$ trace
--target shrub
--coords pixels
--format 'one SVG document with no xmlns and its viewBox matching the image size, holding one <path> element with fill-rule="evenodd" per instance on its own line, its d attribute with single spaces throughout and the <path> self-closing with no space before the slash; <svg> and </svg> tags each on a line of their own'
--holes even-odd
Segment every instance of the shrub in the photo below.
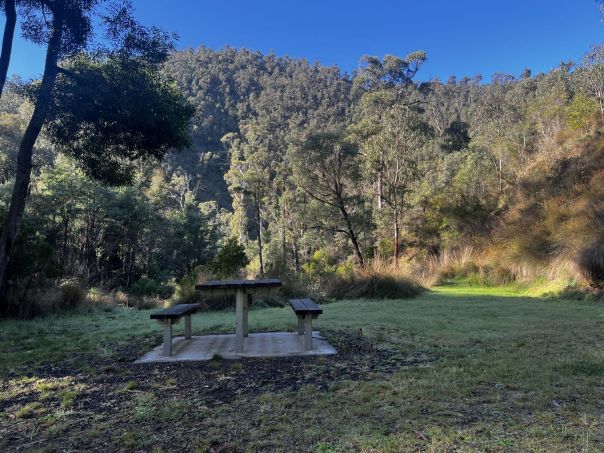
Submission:
<svg viewBox="0 0 604 453">
<path fill-rule="evenodd" d="M 92 288 L 89 289 L 86 295 L 86 300 L 91 304 L 110 306 L 120 305 L 129 306 L 129 298 L 127 294 L 121 291 L 114 291 L 108 292 L 98 288 Z"/>
<path fill-rule="evenodd" d="M 167 285 L 161 283 L 146 277 L 142 277 L 133 283 L 129 290 L 132 295 L 139 296 L 156 296 L 164 298 L 169 298 L 173 292 L 173 288 Z"/>
<path fill-rule="evenodd" d="M 6 309 L 6 316 L 17 319 L 30 319 L 47 315 L 57 310 L 58 303 L 61 297 L 61 292 L 59 288 L 55 287 L 40 289 L 35 289 L 26 293 L 23 297 L 17 300 L 13 298 L 9 299 Z"/>
<path fill-rule="evenodd" d="M 137 296 L 133 297 L 129 297 L 128 304 L 129 306 L 137 309 L 138 310 L 144 310 L 158 308 L 163 307 L 164 303 L 163 300 L 156 296 Z"/>
<path fill-rule="evenodd" d="M 329 274 L 333 274 L 336 270 L 336 266 L 330 264 L 330 259 L 328 251 L 325 249 L 320 249 L 315 251 L 312 256 L 308 262 L 302 265 L 303 271 L 312 278 L 316 278 L 325 276 Z"/>
<path fill-rule="evenodd" d="M 129 300 L 128 296 L 125 292 L 121 291 L 117 291 L 113 293 L 112 292 L 113 300 L 114 300 L 116 304 L 121 305 L 128 306 Z"/>
<path fill-rule="evenodd" d="M 412 272 L 422 282 L 427 286 L 432 286 L 449 279 L 469 278 L 473 281 L 482 280 L 483 276 L 476 276 L 482 273 L 481 268 L 478 263 L 479 259 L 478 255 L 472 247 L 465 247 L 463 248 L 454 250 L 446 249 L 439 254 L 430 256 L 421 262 L 419 268 Z"/>
<path fill-rule="evenodd" d="M 491 285 L 507 285 L 513 283 L 515 280 L 515 276 L 510 269 L 502 266 L 496 266 L 488 272 L 488 283 Z"/>
<path fill-rule="evenodd" d="M 587 280 L 588 279 L 591 283 L 598 284 L 604 282 L 604 242 L 596 241 L 582 251 L 579 255 L 577 263 L 581 271 Z"/>
<path fill-rule="evenodd" d="M 89 303 L 96 304 L 109 304 L 112 302 L 109 298 L 107 294 L 100 289 L 95 287 L 90 287 L 86 295 L 86 298 Z"/>
<path fill-rule="evenodd" d="M 209 265 L 209 269 L 219 278 L 226 278 L 234 276 L 243 268 L 248 265 L 250 261 L 245 253 L 245 248 L 234 238 L 230 238 L 216 255 Z"/>
<path fill-rule="evenodd" d="M 60 289 L 59 308 L 63 310 L 69 310 L 74 308 L 80 305 L 85 301 L 86 295 L 83 289 L 76 283 L 72 283 L 68 282 L 61 285 Z"/>
<path fill-rule="evenodd" d="M 177 283 L 173 298 L 174 303 L 182 304 L 199 303 L 203 302 L 201 295 L 195 288 L 196 280 L 195 276 L 185 276 Z"/>
<path fill-rule="evenodd" d="M 281 277 L 283 284 L 279 293 L 281 298 L 285 300 L 293 298 L 311 298 L 318 302 L 326 302 L 327 300 L 320 281 L 311 279 L 303 274 L 297 274 L 295 275 L 288 275 Z"/>
</svg>

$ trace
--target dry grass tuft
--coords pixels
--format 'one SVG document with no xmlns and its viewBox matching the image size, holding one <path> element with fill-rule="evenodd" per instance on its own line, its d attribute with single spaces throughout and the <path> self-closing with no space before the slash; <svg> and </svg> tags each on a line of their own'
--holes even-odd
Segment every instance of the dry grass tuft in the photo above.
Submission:
<svg viewBox="0 0 604 453">
<path fill-rule="evenodd" d="M 432 287 L 446 280 L 460 278 L 466 278 L 473 274 L 481 272 L 480 257 L 473 247 L 463 247 L 458 249 L 446 249 L 438 255 L 431 255 L 424 260 L 414 266 L 411 271 L 414 277 L 425 287 Z"/>
<path fill-rule="evenodd" d="M 352 299 L 359 298 L 382 299 L 404 299 L 416 297 L 426 289 L 402 267 L 397 268 L 383 260 L 376 259 L 368 263 L 367 267 L 348 274 L 336 274 L 327 278 L 324 284 L 326 296 L 335 299 Z"/>
<path fill-rule="evenodd" d="M 86 294 L 79 284 L 72 282 L 66 282 L 60 286 L 60 297 L 58 300 L 59 304 L 59 308 L 63 310 L 69 310 L 74 308 L 80 305 L 84 302 L 86 298 Z"/>
</svg>

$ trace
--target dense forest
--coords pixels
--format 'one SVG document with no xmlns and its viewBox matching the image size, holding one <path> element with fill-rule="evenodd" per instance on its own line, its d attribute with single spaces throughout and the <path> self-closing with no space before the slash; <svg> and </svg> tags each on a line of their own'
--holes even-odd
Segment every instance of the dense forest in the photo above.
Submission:
<svg viewBox="0 0 604 453">
<path fill-rule="evenodd" d="M 594 46 L 579 63 L 567 62 L 547 73 L 500 74 L 426 81 L 422 79 L 423 51 L 404 56 L 364 57 L 354 74 L 296 59 L 231 48 L 215 51 L 205 47 L 172 53 L 161 73 L 195 108 L 188 149 L 168 154 L 164 160 L 138 159 L 129 185 L 102 183 L 67 153 L 55 147 L 47 129 L 36 143 L 33 179 L 22 230 L 9 271 L 13 298 L 22 300 L 38 288 L 74 279 L 84 286 L 169 296 L 172 282 L 194 281 L 200 272 L 209 276 L 235 256 L 235 265 L 224 276 L 245 265 L 244 274 L 313 277 L 354 272 L 380 261 L 429 282 L 450 274 L 496 283 L 543 278 L 597 284 L 604 276 L 604 209 L 601 200 L 604 154 L 601 129 L 604 112 L 604 47 Z M 16 150 L 33 111 L 20 79 L 12 79 L 1 98 L 0 204 L 6 212 L 15 171 Z"/>
</svg>

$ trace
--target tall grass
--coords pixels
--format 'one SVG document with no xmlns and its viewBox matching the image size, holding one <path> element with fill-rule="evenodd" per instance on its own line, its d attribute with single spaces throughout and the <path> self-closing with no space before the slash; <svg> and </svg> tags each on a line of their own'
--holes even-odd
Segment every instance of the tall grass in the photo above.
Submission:
<svg viewBox="0 0 604 453">
<path fill-rule="evenodd" d="M 327 297 L 335 299 L 351 299 L 360 298 L 383 299 L 403 299 L 416 297 L 424 291 L 425 287 L 403 267 L 396 267 L 382 259 L 375 259 L 368 262 L 365 268 L 358 268 L 347 274 L 336 274 L 327 278 L 325 282 L 325 288 Z"/>
<path fill-rule="evenodd" d="M 417 262 L 410 266 L 410 272 L 424 287 L 431 287 L 449 279 L 460 278 L 465 278 L 480 271 L 480 257 L 474 248 L 469 246 L 456 249 L 446 249 L 437 255 L 430 255 L 424 259 Z"/>
</svg>

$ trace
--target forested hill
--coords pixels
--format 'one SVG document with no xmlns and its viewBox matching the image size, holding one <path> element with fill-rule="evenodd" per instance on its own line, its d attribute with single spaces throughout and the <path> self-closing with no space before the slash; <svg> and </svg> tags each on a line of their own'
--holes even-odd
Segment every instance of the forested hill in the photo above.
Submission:
<svg viewBox="0 0 604 453">
<path fill-rule="evenodd" d="M 291 144 L 299 142 L 304 134 L 312 130 L 328 128 L 346 121 L 349 115 L 351 103 L 351 80 L 340 73 L 339 69 L 310 64 L 305 60 L 263 54 L 244 49 L 239 50 L 228 47 L 217 52 L 202 46 L 194 50 L 188 50 L 175 53 L 166 64 L 165 72 L 177 84 L 197 110 L 192 130 L 193 144 L 189 150 L 172 156 L 171 162 L 186 172 L 201 179 L 204 191 L 200 191 L 200 199 L 218 201 L 221 206 L 231 208 L 231 199 L 224 177 L 229 165 L 227 146 L 221 141 L 228 133 L 239 133 L 242 128 L 251 127 L 259 128 L 271 139 L 266 141 L 271 153 L 283 153 Z"/>
<path fill-rule="evenodd" d="M 193 146 L 187 151 L 171 157 L 169 167 L 200 181 L 199 200 L 215 200 L 232 212 L 228 227 L 248 249 L 260 268 L 297 269 L 317 250 L 328 250 L 329 259 L 339 263 L 354 255 L 357 262 L 369 257 L 405 254 L 414 257 L 466 245 L 495 249 L 521 200 L 527 170 L 554 164 L 546 157 L 564 153 L 577 138 L 588 137 L 599 127 L 603 110 L 604 50 L 596 45 L 578 64 L 563 63 L 549 73 L 495 74 L 486 83 L 481 76 L 421 83 L 416 80 L 426 57 L 421 51 L 404 57 L 364 58 L 353 77 L 308 61 L 227 48 L 216 52 L 205 47 L 175 53 L 164 69 L 197 109 L 193 130 Z M 563 249 L 546 243 L 540 250 L 541 267 Z M 586 253 L 579 245 L 566 260 L 576 263 Z M 531 253 L 516 242 L 516 257 Z M 525 223 L 522 227 L 547 236 L 535 225 Z M 548 242 L 547 237 L 533 238 L 532 244 Z M 524 216 L 522 222 L 530 222 L 531 216 Z"/>
<path fill-rule="evenodd" d="M 227 243 L 245 249 L 248 275 L 291 275 L 313 281 L 326 275 L 345 274 L 378 258 L 415 274 L 434 268 L 430 262 L 460 250 L 471 250 L 473 263 L 457 265 L 457 270 L 501 277 L 505 280 L 555 276 L 604 280 L 603 234 L 595 188 L 599 180 L 598 164 L 604 106 L 604 46 L 593 47 L 578 64 L 565 63 L 545 74 L 494 74 L 488 82 L 479 77 L 418 82 L 427 55 L 419 51 L 404 57 L 365 57 L 353 76 L 303 60 L 227 48 L 216 52 L 205 47 L 173 53 L 162 70 L 195 108 L 190 148 L 170 155 L 163 161 L 137 162 L 131 187 L 107 187 L 88 177 L 76 160 L 60 155 L 42 135 L 36 144 L 32 186 L 21 238 L 10 270 L 17 298 L 34 286 L 74 277 L 88 284 L 112 288 L 163 283 L 197 276 Z M 21 95 L 21 82 L 13 81 L 0 100 L 0 127 L 3 152 L 0 156 L 0 208 L 7 209 L 19 142 L 33 109 Z M 572 204 L 581 189 L 580 204 Z"/>
</svg>

